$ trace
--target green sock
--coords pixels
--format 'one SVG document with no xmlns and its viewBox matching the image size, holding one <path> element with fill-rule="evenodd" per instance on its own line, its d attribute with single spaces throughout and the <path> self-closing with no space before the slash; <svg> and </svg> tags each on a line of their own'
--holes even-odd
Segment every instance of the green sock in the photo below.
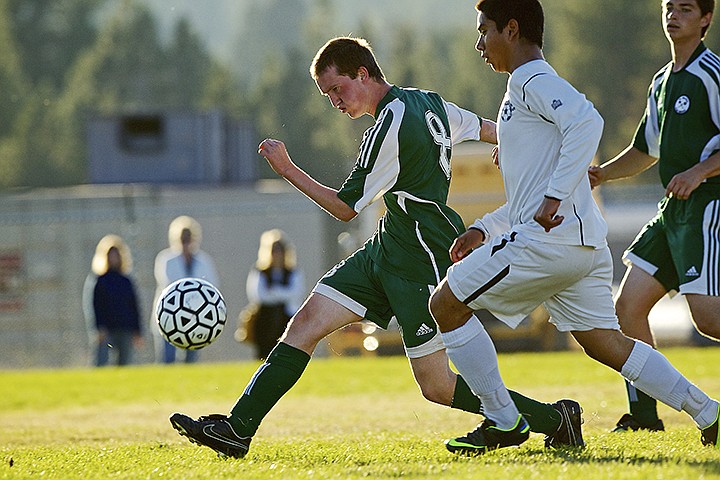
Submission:
<svg viewBox="0 0 720 480">
<path fill-rule="evenodd" d="M 647 427 L 653 426 L 658 420 L 657 405 L 657 401 L 643 392 L 637 389 L 626 380 L 625 382 L 628 395 L 630 412 L 640 425 Z"/>
<path fill-rule="evenodd" d="M 548 435 L 552 435 L 557 431 L 561 423 L 561 414 L 551 404 L 543 403 L 525 396 L 515 391 L 510 391 L 510 395 L 519 410 L 530 426 L 531 431 Z"/>
<path fill-rule="evenodd" d="M 229 418 L 229 422 L 240 436 L 253 436 L 257 430 L 264 417 L 286 392 L 290 390 L 301 376 L 310 359 L 309 355 L 303 351 L 284 343 L 278 343 L 268 356 L 267 360 L 259 367 L 246 387 L 244 392 L 232 409 Z"/>
<path fill-rule="evenodd" d="M 470 388 L 461 376 L 457 374 L 457 378 L 454 392 L 450 407 L 472 413 L 481 414 L 483 411 L 481 403 L 479 398 L 473 394 Z"/>
<path fill-rule="evenodd" d="M 550 404 L 542 403 L 510 390 L 509 392 L 512 399 L 530 426 L 531 431 L 550 435 L 556 432 L 560 425 L 561 420 L 560 413 Z M 481 402 L 479 398 L 473 394 L 469 387 L 462 377 L 458 374 L 452 401 L 450 407 L 473 413 L 483 414 Z"/>
</svg>

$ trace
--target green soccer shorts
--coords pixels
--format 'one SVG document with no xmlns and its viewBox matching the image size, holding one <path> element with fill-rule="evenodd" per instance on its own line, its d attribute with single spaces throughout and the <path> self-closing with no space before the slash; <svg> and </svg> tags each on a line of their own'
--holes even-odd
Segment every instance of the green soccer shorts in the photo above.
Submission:
<svg viewBox="0 0 720 480">
<path fill-rule="evenodd" d="M 339 263 L 324 276 L 315 287 L 313 292 L 327 297 L 344 306 L 356 314 L 386 330 L 392 318 L 396 318 L 408 358 L 420 358 L 440 350 L 445 349 L 437 327 L 429 312 L 428 304 L 431 293 L 436 286 L 420 283 L 400 277 L 378 267 L 365 249 L 360 249 L 348 258 Z"/>
<path fill-rule="evenodd" d="M 643 228 L 622 257 L 625 262 L 641 269 L 656 278 L 669 292 L 678 291 L 682 294 L 720 295 L 720 193 L 715 185 L 703 185 L 686 200 L 665 197 L 658 205 L 658 213 Z"/>
</svg>

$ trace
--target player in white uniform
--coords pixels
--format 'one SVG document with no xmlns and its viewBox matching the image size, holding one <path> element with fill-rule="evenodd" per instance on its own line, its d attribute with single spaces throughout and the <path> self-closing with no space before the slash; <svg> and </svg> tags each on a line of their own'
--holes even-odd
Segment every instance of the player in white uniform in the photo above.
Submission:
<svg viewBox="0 0 720 480">
<path fill-rule="evenodd" d="M 642 390 L 679 411 L 689 412 L 701 430 L 702 444 L 718 444 L 718 403 L 692 384 L 666 360 L 664 356 L 645 343 L 628 338 L 621 333 L 614 309 L 611 289 L 612 261 L 606 242 L 606 225 L 593 199 L 586 173 L 601 138 L 603 120 L 590 102 L 563 79 L 545 62 L 542 52 L 543 14 L 539 0 L 482 0 L 477 4 L 479 40 L 476 47 L 494 70 L 511 74 L 497 123 L 499 154 L 498 162 L 505 184 L 508 203 L 474 223 L 450 248 L 453 265 L 430 299 L 431 311 L 440 328 L 448 355 L 484 406 L 486 419 L 475 431 L 445 443 L 450 451 L 475 452 L 522 443 L 527 437 L 525 421 L 510 398 L 500 376 L 496 356 L 487 333 L 472 311 L 485 308 L 513 328 L 523 317 L 542 302 L 549 311 L 552 323 L 561 331 L 570 331 L 589 356 L 615 369 Z"/>
</svg>

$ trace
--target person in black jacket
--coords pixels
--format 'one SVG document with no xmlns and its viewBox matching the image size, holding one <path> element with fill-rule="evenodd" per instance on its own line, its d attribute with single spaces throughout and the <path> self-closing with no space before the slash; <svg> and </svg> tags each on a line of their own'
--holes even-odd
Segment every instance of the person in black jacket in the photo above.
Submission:
<svg viewBox="0 0 720 480">
<path fill-rule="evenodd" d="M 132 258 L 128 247 L 121 237 L 114 235 L 105 235 L 98 244 L 92 263 L 92 272 L 96 277 L 92 295 L 92 310 L 94 317 L 94 328 L 96 332 L 96 345 L 95 366 L 104 366 L 109 363 L 111 350 L 117 352 L 117 365 L 126 365 L 131 364 L 134 350 L 142 344 L 138 299 L 132 279 L 128 276 L 132 266 Z"/>
</svg>

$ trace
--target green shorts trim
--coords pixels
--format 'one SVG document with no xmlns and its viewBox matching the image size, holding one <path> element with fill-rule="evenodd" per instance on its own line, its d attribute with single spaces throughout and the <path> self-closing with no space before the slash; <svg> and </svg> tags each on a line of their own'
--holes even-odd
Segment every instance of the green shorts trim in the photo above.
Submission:
<svg viewBox="0 0 720 480">
<path fill-rule="evenodd" d="M 400 277 L 378 267 L 365 249 L 361 249 L 338 264 L 321 279 L 312 292 L 328 297 L 382 328 L 387 329 L 391 319 L 395 317 L 399 326 L 406 353 L 409 358 L 417 358 L 431 354 L 444 348 L 437 326 L 429 313 L 428 304 L 431 293 L 436 286 L 416 282 Z"/>
<path fill-rule="evenodd" d="M 698 189 L 686 200 L 665 197 L 658 205 L 658 213 L 643 228 L 623 256 L 625 263 L 630 263 L 648 273 L 658 280 L 667 291 L 678 291 L 683 294 L 720 295 L 720 199 L 714 189 Z"/>
</svg>

